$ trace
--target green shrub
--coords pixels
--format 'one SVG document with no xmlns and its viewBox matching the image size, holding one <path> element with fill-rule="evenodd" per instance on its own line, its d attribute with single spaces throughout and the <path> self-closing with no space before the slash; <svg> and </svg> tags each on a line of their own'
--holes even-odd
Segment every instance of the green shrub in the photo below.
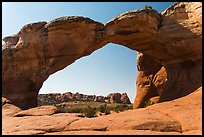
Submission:
<svg viewBox="0 0 204 137">
<path fill-rule="evenodd" d="M 61 106 L 56 106 L 61 112 L 66 113 L 82 113 L 83 111 L 83 109 L 79 107 L 67 107 L 63 105 L 59 105 Z"/>
<path fill-rule="evenodd" d="M 110 110 L 108 111 L 113 110 L 116 108 L 113 106 L 108 106 L 107 105 L 106 110 Z"/>
<path fill-rule="evenodd" d="M 42 100 L 38 98 L 37 101 L 37 105 L 40 106 L 50 105 L 49 102 L 43 101 Z"/>
<path fill-rule="evenodd" d="M 72 107 L 74 108 L 69 108 L 68 111 L 68 113 L 82 113 L 83 112 L 82 108 L 78 108 L 77 106 L 76 108 Z"/>
<path fill-rule="evenodd" d="M 127 109 L 133 109 L 133 105 L 129 105 L 128 104 Z"/>
<path fill-rule="evenodd" d="M 120 104 L 122 105 L 117 105 L 115 108 L 116 110 L 121 111 L 128 110 L 129 108 L 127 104 Z"/>
<path fill-rule="evenodd" d="M 144 108 L 151 105 L 156 104 L 149 99 L 146 101 L 145 100 L 144 107 Z"/>
<path fill-rule="evenodd" d="M 115 109 L 113 109 L 117 112 L 125 110 L 124 109 L 122 105 L 116 105 Z"/>
<path fill-rule="evenodd" d="M 97 110 L 89 106 L 87 107 L 85 107 L 83 111 L 84 116 L 90 118 L 95 116 L 96 111 Z"/>
<path fill-rule="evenodd" d="M 147 10 L 152 10 L 152 7 L 150 6 L 145 5 L 144 9 Z"/>
<path fill-rule="evenodd" d="M 99 112 L 104 113 L 106 109 L 105 109 L 104 105 L 100 105 L 98 109 L 98 111 L 101 111 Z"/>
</svg>

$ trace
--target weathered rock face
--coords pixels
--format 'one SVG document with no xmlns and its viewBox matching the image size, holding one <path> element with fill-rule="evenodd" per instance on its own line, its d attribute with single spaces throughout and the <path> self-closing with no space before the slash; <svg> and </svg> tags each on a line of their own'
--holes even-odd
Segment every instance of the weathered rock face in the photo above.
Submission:
<svg viewBox="0 0 204 137">
<path fill-rule="evenodd" d="M 40 134 L 47 135 L 51 135 L 89 134 L 101 134 L 105 135 L 110 134 L 117 134 L 124 135 L 122 134 L 147 135 L 151 134 L 154 135 L 169 135 L 185 135 L 189 134 L 194 135 L 202 135 L 202 86 L 194 92 L 184 97 L 170 101 L 160 103 L 149 106 L 145 108 L 130 110 L 118 113 L 114 113 L 104 116 L 95 117 L 91 118 L 83 118 L 78 116 L 81 114 L 73 113 L 57 113 L 57 109 L 53 106 L 48 106 L 32 108 L 24 111 L 17 109 L 14 105 L 6 103 L 2 108 L 2 135 L 13 134 L 24 134 L 35 135 Z"/>
<path fill-rule="evenodd" d="M 63 17 L 47 23 L 45 22 L 40 22 L 26 25 L 22 28 L 18 34 L 19 38 L 18 42 L 9 47 L 7 43 L 14 43 L 9 41 L 11 39 L 6 39 L 6 43 L 3 45 L 2 52 L 2 63 L 3 93 L 2 95 L 12 101 L 16 105 L 24 109 L 31 107 L 37 106 L 37 96 L 39 91 L 42 86 L 43 82 L 52 74 L 57 71 L 62 69 L 68 65 L 72 63 L 77 59 L 85 55 L 90 54 L 90 51 L 93 51 L 101 47 L 107 43 L 100 44 L 100 31 L 104 28 L 103 24 L 93 21 L 90 19 L 82 17 Z"/>
<path fill-rule="evenodd" d="M 95 102 L 104 102 L 105 98 L 104 96 L 96 96 L 94 99 Z"/>
<path fill-rule="evenodd" d="M 38 105 L 51 105 L 65 102 L 72 101 L 86 101 L 103 102 L 116 103 L 131 104 L 130 100 L 127 94 L 128 93 L 121 93 L 123 94 L 117 93 L 111 93 L 107 96 L 103 96 L 89 95 L 79 94 L 79 92 L 75 93 L 67 92 L 62 94 L 58 93 L 40 94 L 38 96 Z M 5 100 L 4 102 L 6 102 Z"/>
<path fill-rule="evenodd" d="M 107 97 L 108 100 L 109 98 L 109 102 L 112 103 L 120 103 L 127 104 L 131 104 L 129 97 L 128 98 L 127 93 L 121 93 L 123 94 L 117 93 L 110 93 Z"/>
<path fill-rule="evenodd" d="M 121 96 L 120 100 L 121 98 L 121 102 L 123 102 L 125 104 L 131 104 L 130 100 L 127 94 L 128 93 L 122 93 Z"/>
<path fill-rule="evenodd" d="M 139 71 L 137 81 L 138 90 L 137 93 L 140 97 L 136 97 L 135 103 L 135 107 L 141 107 L 145 100 L 154 96 L 160 95 L 159 102 L 170 100 L 187 95 L 202 85 L 202 72 L 201 68 L 202 56 L 202 2 L 180 2 L 173 5 L 160 14 L 154 10 L 139 10 L 127 12 L 120 15 L 104 25 L 88 18 L 80 17 L 62 17 L 49 22 L 41 22 L 25 25 L 16 36 L 5 39 L 5 43 L 2 48 L 2 60 L 3 96 L 7 98 L 16 105 L 24 109 L 36 106 L 37 94 L 43 83 L 50 75 L 64 68 L 79 58 L 90 54 L 94 51 L 110 42 L 123 45 L 129 48 L 137 51 L 143 54 L 139 60 L 148 61 L 144 58 L 151 58 L 151 63 L 154 66 L 152 71 L 150 66 L 148 69 L 145 64 L 140 61 L 143 65 L 138 64 Z M 148 87 L 149 83 L 153 83 L 152 86 Z M 165 79 L 165 74 L 168 77 Z"/>
<path fill-rule="evenodd" d="M 158 32 L 158 39 L 161 43 L 165 43 L 166 51 L 170 54 L 173 59 L 162 61 L 167 73 L 167 83 L 160 98 L 159 102 L 170 100 L 187 95 L 202 85 L 202 64 L 201 66 L 202 58 L 202 39 L 201 41 L 202 35 L 202 4 L 198 2 L 199 3 L 192 2 L 186 3 L 180 2 L 182 3 L 177 3 L 172 6 L 162 13 L 163 20 L 160 28 Z"/>
<path fill-rule="evenodd" d="M 110 102 L 112 103 L 116 103 L 117 102 L 121 103 L 121 94 L 117 93 L 112 93 L 110 94 L 106 97 L 110 98 Z"/>
<path fill-rule="evenodd" d="M 3 47 L 7 46 L 11 46 L 9 47 L 14 46 L 15 46 L 19 39 L 19 37 L 16 33 L 16 35 L 14 35 L 3 38 L 4 43 L 5 42 L 3 46 Z"/>
<path fill-rule="evenodd" d="M 144 102 L 152 97 L 159 95 L 160 97 L 159 102 L 170 100 L 187 95 L 202 85 L 202 70 L 201 66 L 202 58 L 201 54 L 202 43 L 201 39 L 202 35 L 202 4 L 198 2 L 199 3 L 192 2 L 188 3 L 182 2 L 173 5 L 166 10 L 162 14 L 162 20 L 157 33 L 157 41 L 162 45 L 158 48 L 153 49 L 158 52 L 153 55 L 160 61 L 152 61 L 152 55 L 148 59 L 147 55 L 148 51 L 142 52 L 143 54 L 138 54 L 137 65 L 138 70 L 137 83 L 137 95 L 134 104 L 134 108 L 142 107 L 144 106 Z M 160 71 L 156 69 L 155 65 L 160 63 L 163 66 Z M 149 67 L 154 72 L 147 73 Z"/>
<path fill-rule="evenodd" d="M 163 90 L 164 90 L 165 80 L 166 82 L 167 78 L 166 72 L 164 67 L 162 67 L 161 63 L 156 60 L 150 56 L 148 56 L 138 52 L 137 55 L 137 66 L 138 72 L 136 85 L 137 87 L 137 95 L 134 102 L 134 108 L 140 108 L 144 107 L 145 102 L 151 98 L 156 96 L 160 96 L 161 95 Z"/>
<path fill-rule="evenodd" d="M 49 105 L 51 106 L 46 105 L 48 106 L 43 106 L 32 108 L 27 110 L 21 111 L 15 114 L 14 117 L 18 117 L 29 116 L 39 116 L 50 115 L 61 112 L 54 106 Z"/>
</svg>

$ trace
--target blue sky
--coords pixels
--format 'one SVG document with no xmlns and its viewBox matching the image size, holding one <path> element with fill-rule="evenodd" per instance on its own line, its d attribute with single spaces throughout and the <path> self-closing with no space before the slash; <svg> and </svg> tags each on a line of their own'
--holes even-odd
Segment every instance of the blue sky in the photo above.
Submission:
<svg viewBox="0 0 204 137">
<path fill-rule="evenodd" d="M 107 96 L 111 92 L 126 92 L 130 98 L 131 102 L 133 103 L 136 93 L 136 78 L 137 74 L 136 65 L 136 51 L 131 50 L 123 46 L 114 44 L 108 44 L 100 49 L 94 52 L 89 56 L 84 57 L 78 60 L 74 63 L 62 70 L 57 72 L 49 77 L 44 83 L 39 93 L 49 93 L 60 92 L 62 93 L 68 91 L 75 92 L 79 92 L 85 94 L 91 94 Z M 25 24 L 41 21 L 50 21 L 56 18 L 64 16 L 81 16 L 88 17 L 96 21 L 103 23 L 105 23 L 122 13 L 131 10 L 142 9 L 145 5 L 149 5 L 159 12 L 163 11 L 175 2 L 58 2 L 2 2 L 2 38 L 6 36 L 11 35 L 17 33 Z"/>
</svg>

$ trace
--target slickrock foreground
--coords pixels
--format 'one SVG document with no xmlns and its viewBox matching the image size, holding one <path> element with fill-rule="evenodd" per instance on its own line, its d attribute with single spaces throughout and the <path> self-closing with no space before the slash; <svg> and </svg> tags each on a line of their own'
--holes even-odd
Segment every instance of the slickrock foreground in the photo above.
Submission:
<svg viewBox="0 0 204 137">
<path fill-rule="evenodd" d="M 118 16 L 105 24 L 100 23 L 88 18 L 77 16 L 60 17 L 49 22 L 39 22 L 25 25 L 17 34 L 3 38 L 5 43 L 2 46 L 2 79 L 3 115 L 3 134 L 201 134 L 201 111 L 202 107 L 201 102 L 202 88 L 202 2 L 179 2 L 174 4 L 161 13 L 150 9 L 137 10 L 124 13 Z M 138 52 L 137 61 L 138 76 L 137 77 L 137 95 L 134 102 L 134 108 L 140 108 L 138 109 L 96 118 L 87 119 L 67 114 L 53 114 L 48 111 L 50 115 L 29 116 L 21 114 L 22 117 L 12 117 L 17 113 L 28 113 L 19 111 L 31 108 L 37 106 L 37 95 L 44 81 L 52 74 L 64 68 L 73 63 L 81 57 L 89 55 L 96 50 L 111 42 L 125 46 Z M 149 99 L 159 103 L 146 108 L 142 108 Z"/>
<path fill-rule="evenodd" d="M 2 126 L 3 134 L 29 134 L 60 135 L 83 134 L 102 134 L 106 135 L 111 134 L 122 134 L 149 135 L 165 135 L 198 134 L 202 134 L 202 88 L 198 88 L 197 90 L 190 94 L 184 97 L 174 100 L 166 102 L 155 104 L 145 108 L 141 108 L 103 116 L 91 118 L 86 118 L 78 117 L 79 115 L 75 113 L 45 113 L 53 111 L 54 106 L 40 107 L 33 109 L 24 110 L 20 110 L 9 103 L 4 104 L 2 108 L 3 120 Z M 16 111 L 12 113 L 15 109 L 16 108 Z M 8 112 L 11 111 L 12 114 Z"/>
</svg>

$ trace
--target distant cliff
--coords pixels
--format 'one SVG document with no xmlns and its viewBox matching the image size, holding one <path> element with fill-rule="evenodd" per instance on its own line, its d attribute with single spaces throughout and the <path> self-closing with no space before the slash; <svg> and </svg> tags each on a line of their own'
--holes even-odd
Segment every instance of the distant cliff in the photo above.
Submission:
<svg viewBox="0 0 204 137">
<path fill-rule="evenodd" d="M 131 104 L 130 100 L 127 94 L 125 93 L 119 94 L 121 93 L 111 93 L 107 96 L 103 97 L 105 96 L 88 95 L 80 94 L 79 92 L 75 93 L 67 92 L 62 94 L 58 93 L 40 94 L 38 96 L 38 103 L 39 105 L 46 104 L 53 104 L 65 102 L 74 101 L 88 101 L 101 102 L 112 103 L 116 103 Z"/>
</svg>

